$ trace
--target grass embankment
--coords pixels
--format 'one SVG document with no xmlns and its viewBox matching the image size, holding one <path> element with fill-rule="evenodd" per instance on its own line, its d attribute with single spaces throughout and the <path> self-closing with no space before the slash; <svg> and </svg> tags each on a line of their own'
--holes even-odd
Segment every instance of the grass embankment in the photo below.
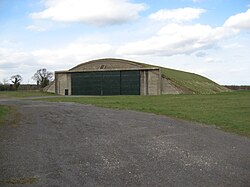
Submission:
<svg viewBox="0 0 250 187">
<path fill-rule="evenodd" d="M 152 96 L 118 96 L 96 97 L 68 97 L 54 98 L 42 99 L 44 100 L 56 102 L 74 102 L 86 104 L 92 104 L 98 106 L 111 108 L 126 109 L 146 112 L 169 116 L 182 119 L 208 124 L 214 125 L 226 131 L 248 136 L 250 137 L 250 91 L 240 91 L 238 92 L 232 92 L 215 94 L 205 95 L 174 95 Z"/>
<path fill-rule="evenodd" d="M 1 106 L 0 104 L 0 126 L 3 124 L 7 116 L 10 112 L 10 108 L 6 106 Z"/>
<path fill-rule="evenodd" d="M 49 93 L 48 93 L 40 91 L 0 91 L 0 98 L 21 98 L 32 97 L 47 96 L 51 96 L 55 94 Z"/>
<path fill-rule="evenodd" d="M 165 68 L 161 68 L 163 76 L 164 77 L 170 80 L 173 85 L 179 88 L 185 93 L 205 94 L 217 93 L 221 92 L 230 91 L 230 90 L 220 85 L 205 77 L 192 73 L 185 72 L 171 69 Z"/>
</svg>

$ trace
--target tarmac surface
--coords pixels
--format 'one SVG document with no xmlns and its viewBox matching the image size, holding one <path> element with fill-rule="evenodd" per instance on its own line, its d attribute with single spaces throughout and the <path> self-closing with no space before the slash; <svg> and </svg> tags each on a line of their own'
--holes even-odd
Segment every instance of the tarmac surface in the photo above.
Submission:
<svg viewBox="0 0 250 187">
<path fill-rule="evenodd" d="M 17 111 L 16 115 L 11 117 L 6 125 L 0 126 L 0 186 L 54 186 L 80 186 L 157 186 L 234 186 L 250 186 L 250 139 L 245 137 L 223 132 L 213 127 L 179 120 L 157 115 L 138 112 L 108 109 L 93 106 L 70 103 L 51 103 L 39 101 L 21 100 L 7 100 L 0 100 L 0 104 L 14 106 Z"/>
</svg>

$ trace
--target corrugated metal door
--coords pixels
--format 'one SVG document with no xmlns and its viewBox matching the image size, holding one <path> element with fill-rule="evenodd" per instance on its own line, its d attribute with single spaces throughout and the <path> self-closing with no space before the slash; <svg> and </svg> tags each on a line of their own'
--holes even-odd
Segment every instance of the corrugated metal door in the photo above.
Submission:
<svg viewBox="0 0 250 187">
<path fill-rule="evenodd" d="M 72 73 L 71 77 L 72 95 L 140 95 L 140 72 L 138 71 L 108 71 L 106 72 L 90 72 L 76 73 Z"/>
<path fill-rule="evenodd" d="M 138 71 L 121 71 L 121 95 L 140 95 L 140 72 Z"/>
<path fill-rule="evenodd" d="M 102 77 L 102 73 L 100 72 L 87 72 L 83 73 L 73 73 L 71 76 L 72 95 L 101 95 Z"/>
<path fill-rule="evenodd" d="M 120 95 L 120 71 L 113 71 L 111 72 L 103 72 L 102 83 L 102 94 L 100 95 Z"/>
</svg>

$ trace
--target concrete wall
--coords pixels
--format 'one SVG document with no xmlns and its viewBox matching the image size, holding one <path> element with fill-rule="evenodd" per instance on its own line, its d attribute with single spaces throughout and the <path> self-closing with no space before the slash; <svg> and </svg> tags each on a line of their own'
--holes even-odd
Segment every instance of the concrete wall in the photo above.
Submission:
<svg viewBox="0 0 250 187">
<path fill-rule="evenodd" d="M 159 70 L 142 70 L 144 71 L 140 71 L 141 76 L 140 79 L 140 87 L 141 85 L 140 95 L 152 95 L 171 94 L 178 94 L 183 93 L 181 89 L 179 89 L 173 85 L 172 86 L 171 81 L 166 79 L 161 76 L 161 71 Z"/>
<path fill-rule="evenodd" d="M 183 93 L 181 89 L 178 89 L 178 88 L 171 84 L 171 81 L 166 79 L 167 78 L 162 78 L 162 85 L 161 90 L 162 94 L 178 94 Z"/>
<path fill-rule="evenodd" d="M 160 95 L 161 93 L 161 73 L 159 69 L 155 70 L 144 70 L 140 71 L 140 89 L 141 95 Z"/>
<path fill-rule="evenodd" d="M 68 89 L 68 95 L 71 95 L 71 74 L 65 73 L 58 73 L 56 74 L 55 83 L 55 88 L 56 94 L 63 95 L 65 95 L 65 89 Z"/>
<path fill-rule="evenodd" d="M 44 88 L 43 89 L 44 92 L 55 93 L 55 81 L 52 82 L 47 86 Z"/>
<path fill-rule="evenodd" d="M 159 70 L 151 70 L 149 71 L 148 72 L 148 95 L 160 95 L 161 93 L 161 75 Z"/>
<path fill-rule="evenodd" d="M 148 71 L 140 71 L 140 95 L 148 95 Z"/>
</svg>

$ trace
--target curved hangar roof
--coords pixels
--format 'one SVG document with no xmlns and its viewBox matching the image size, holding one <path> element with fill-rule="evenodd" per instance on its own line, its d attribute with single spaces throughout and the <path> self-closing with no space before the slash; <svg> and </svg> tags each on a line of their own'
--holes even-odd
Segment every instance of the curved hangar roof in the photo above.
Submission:
<svg viewBox="0 0 250 187">
<path fill-rule="evenodd" d="M 94 71 L 111 70 L 121 70 L 140 69 L 148 69 L 146 68 L 153 69 L 158 69 L 156 67 L 140 63 L 127 60 L 120 59 L 106 58 L 107 59 L 102 59 L 94 60 L 80 64 L 76 66 L 69 70 L 69 72 L 84 71 Z"/>
</svg>

